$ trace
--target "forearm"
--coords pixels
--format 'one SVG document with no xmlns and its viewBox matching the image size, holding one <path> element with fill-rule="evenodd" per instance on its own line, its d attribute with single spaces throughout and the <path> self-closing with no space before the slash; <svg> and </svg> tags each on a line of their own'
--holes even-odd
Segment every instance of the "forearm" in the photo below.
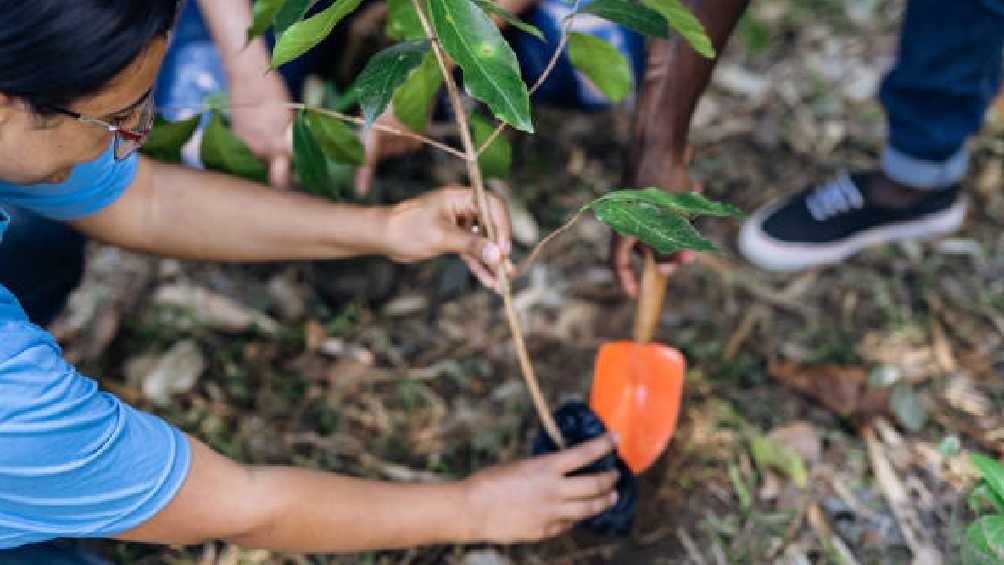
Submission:
<svg viewBox="0 0 1004 565">
<path fill-rule="evenodd" d="M 246 533 L 231 537 L 230 541 L 246 546 L 291 551 L 322 552 L 355 552 L 368 550 L 401 548 L 436 543 L 460 543 L 474 541 L 464 529 L 472 522 L 466 514 L 466 501 L 462 483 L 423 484 L 405 484 L 372 481 L 294 468 L 259 468 L 253 470 L 257 487 L 274 511 L 262 525 Z"/>
<path fill-rule="evenodd" d="M 625 177 L 626 183 L 637 186 L 654 185 L 670 190 L 681 181 L 685 166 L 688 135 L 692 117 L 698 101 L 706 88 L 718 58 L 708 59 L 694 51 L 678 34 L 670 40 L 651 41 L 648 63 L 642 85 Z M 692 0 L 687 3 L 705 27 L 717 53 L 721 53 L 738 21 L 750 0 Z"/>
<path fill-rule="evenodd" d="M 197 439 L 189 438 L 192 452 L 191 468 L 184 484 L 171 502 L 147 522 L 116 537 L 122 540 L 191 545 L 214 539 L 223 539 L 246 546 L 281 551 L 332 553 L 395 548 L 443 542 L 460 543 L 474 541 L 465 483 L 419 484 L 399 484 L 358 479 L 326 472 L 286 467 L 243 466 L 216 453 Z"/>
<path fill-rule="evenodd" d="M 199 0 L 199 6 L 211 35 L 218 49 L 226 71 L 231 78 L 238 74 L 264 76 L 270 69 L 267 48 L 263 38 L 259 37 L 247 44 L 246 39 L 246 32 L 252 21 L 252 12 L 251 3 L 247 0 Z"/>
<path fill-rule="evenodd" d="M 153 161 L 142 157 L 138 174 L 130 188 L 113 204 L 97 214 L 75 221 L 73 225 L 94 239 L 129 249 L 183 259 L 223 261 L 254 261 L 340 258 L 386 252 L 386 208 L 336 204 L 299 193 L 278 191 L 237 178 Z"/>
</svg>

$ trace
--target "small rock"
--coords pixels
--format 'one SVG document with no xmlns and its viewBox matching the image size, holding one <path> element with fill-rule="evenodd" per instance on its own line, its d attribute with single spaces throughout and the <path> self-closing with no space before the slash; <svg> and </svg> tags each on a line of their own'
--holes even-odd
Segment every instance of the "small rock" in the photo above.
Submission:
<svg viewBox="0 0 1004 565">
<path fill-rule="evenodd" d="M 330 338 L 320 345 L 319 351 L 323 354 L 334 357 L 345 357 L 355 361 L 369 365 L 375 364 L 375 355 L 370 351 L 364 347 L 356 344 L 349 344 L 344 339 L 338 338 Z"/>
<path fill-rule="evenodd" d="M 757 100 L 765 94 L 770 84 L 766 77 L 761 74 L 755 73 L 736 65 L 724 64 L 718 66 L 713 77 L 714 84 L 719 87 L 732 93 L 742 95 Z"/>
<path fill-rule="evenodd" d="M 774 429 L 768 434 L 768 438 L 778 444 L 791 449 L 800 455 L 809 468 L 821 459 L 821 442 L 818 431 L 810 422 L 798 421 Z"/>
<path fill-rule="evenodd" d="M 842 88 L 843 94 L 847 99 L 858 103 L 866 101 L 874 97 L 878 90 L 879 84 L 881 80 L 881 71 L 862 62 L 861 64 L 851 66 L 848 72 L 848 75 L 842 83 Z"/>
<path fill-rule="evenodd" d="M 226 332 L 243 332 L 255 328 L 271 336 L 278 332 L 280 326 L 277 321 L 265 314 L 238 303 L 227 297 L 197 286 L 182 283 L 161 286 L 155 293 L 154 303 L 163 306 L 171 306 L 184 309 L 200 324 L 215 330 Z"/>
<path fill-rule="evenodd" d="M 391 317 L 405 317 L 422 312 L 428 307 L 428 300 L 425 296 L 418 294 L 406 294 L 392 300 L 385 305 L 383 310 L 385 314 Z"/>
<path fill-rule="evenodd" d="M 185 340 L 175 344 L 161 357 L 157 360 L 152 370 L 143 377 L 141 387 L 144 396 L 153 403 L 162 405 L 170 402 L 171 395 L 187 392 L 193 388 L 206 368 L 206 361 L 197 344 L 192 340 Z M 134 363 L 134 369 L 142 362 L 137 359 Z"/>
<path fill-rule="evenodd" d="M 268 294 L 280 316 L 287 321 L 297 320 L 303 317 L 306 311 L 305 289 L 294 280 L 294 274 L 293 270 L 288 270 L 273 277 L 267 284 Z"/>
<path fill-rule="evenodd" d="M 487 549 L 469 552 L 465 555 L 460 563 L 462 565 L 511 565 L 512 561 L 508 557 L 504 556 L 492 549 Z"/>
</svg>

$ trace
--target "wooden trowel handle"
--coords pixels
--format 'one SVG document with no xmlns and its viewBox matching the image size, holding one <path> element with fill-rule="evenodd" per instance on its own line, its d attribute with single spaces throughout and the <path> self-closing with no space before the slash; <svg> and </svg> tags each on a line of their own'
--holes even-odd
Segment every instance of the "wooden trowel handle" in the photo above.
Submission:
<svg viewBox="0 0 1004 565">
<path fill-rule="evenodd" d="M 668 276 L 661 274 L 658 270 L 656 262 L 651 250 L 646 250 L 644 256 L 644 269 L 638 299 L 636 305 L 634 333 L 634 341 L 640 344 L 648 343 L 651 339 L 658 324 L 668 281 Z"/>
</svg>

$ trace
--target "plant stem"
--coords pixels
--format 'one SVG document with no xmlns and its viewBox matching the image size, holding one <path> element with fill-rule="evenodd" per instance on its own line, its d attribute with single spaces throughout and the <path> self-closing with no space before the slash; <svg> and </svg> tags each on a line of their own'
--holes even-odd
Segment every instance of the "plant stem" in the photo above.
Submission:
<svg viewBox="0 0 1004 565">
<path fill-rule="evenodd" d="M 516 279 L 522 276 L 528 269 L 547 244 L 573 226 L 581 216 L 585 213 L 586 209 L 581 209 L 561 226 L 547 236 L 535 245 L 528 256 L 517 266 L 512 275 L 511 279 Z"/>
<path fill-rule="evenodd" d="M 577 14 L 582 0 L 575 0 L 570 13 L 565 19 L 562 24 L 559 44 L 549 60 L 544 70 L 538 79 L 529 91 L 530 95 L 534 94 L 542 86 L 554 69 L 559 59 L 567 44 L 569 37 L 569 30 L 573 20 Z M 478 149 L 477 152 L 479 156 L 498 138 L 508 125 L 504 122 L 500 122 L 498 126 Z"/>
<path fill-rule="evenodd" d="M 446 63 L 446 56 L 419 0 L 411 0 L 425 32 L 432 43 L 432 47 L 445 82 L 464 148 L 468 172 L 474 191 L 480 215 L 483 219 L 489 240 L 497 241 L 494 225 L 491 221 L 490 202 L 485 189 L 478 161 L 478 150 L 472 138 L 463 101 Z M 513 338 L 522 373 L 539 417 L 546 431 L 554 443 L 561 448 L 565 446 L 563 438 L 555 422 L 538 383 L 525 342 L 512 298 L 509 278 L 504 267 L 499 267 L 496 272 L 505 307 L 508 322 Z"/>
<path fill-rule="evenodd" d="M 396 135 L 413 139 L 420 142 L 427 144 L 462 159 L 466 159 L 466 154 L 446 144 L 414 132 L 403 130 L 377 123 L 373 123 L 370 127 L 377 130 Z M 288 103 L 286 106 L 292 109 L 300 109 L 325 115 L 341 120 L 361 125 L 365 125 L 365 119 L 360 117 L 352 116 L 344 114 L 331 110 L 323 108 L 308 106 L 304 104 L 296 103 Z"/>
<path fill-rule="evenodd" d="M 411 131 L 402 130 L 374 122 L 370 127 L 379 131 L 413 139 L 441 150 L 461 159 L 468 158 L 465 153 L 449 145 Z M 303 110 L 329 116 L 345 122 L 361 125 L 365 125 L 365 118 L 349 115 L 328 109 L 300 103 L 283 103 L 282 107 L 293 110 Z M 182 106 L 158 107 L 158 110 L 191 110 L 203 113 L 212 109 L 204 104 L 196 106 Z M 229 104 L 228 109 L 252 106 L 245 104 Z"/>
</svg>

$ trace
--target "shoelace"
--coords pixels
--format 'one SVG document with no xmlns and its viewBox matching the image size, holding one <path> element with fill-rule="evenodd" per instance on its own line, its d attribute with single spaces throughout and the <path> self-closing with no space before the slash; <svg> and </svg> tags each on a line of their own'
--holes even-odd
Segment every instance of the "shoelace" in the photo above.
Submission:
<svg viewBox="0 0 1004 565">
<path fill-rule="evenodd" d="M 835 179 L 816 188 L 806 199 L 807 208 L 814 219 L 821 222 L 841 213 L 860 208 L 865 204 L 865 199 L 848 174 L 844 173 Z"/>
</svg>

